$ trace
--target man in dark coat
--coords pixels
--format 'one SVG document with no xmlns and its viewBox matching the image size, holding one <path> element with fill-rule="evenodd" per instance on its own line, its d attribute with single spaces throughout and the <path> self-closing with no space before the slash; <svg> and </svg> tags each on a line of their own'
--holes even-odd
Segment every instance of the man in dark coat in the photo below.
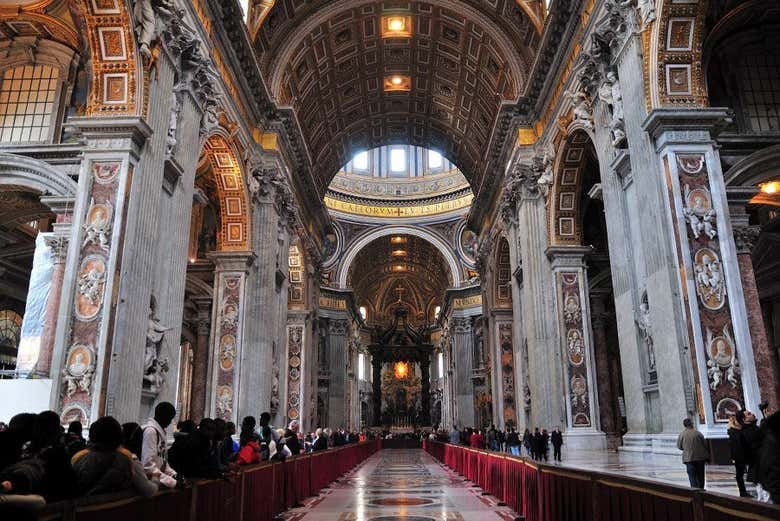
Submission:
<svg viewBox="0 0 780 521">
<path fill-rule="evenodd" d="M 549 447 L 549 434 L 546 429 L 543 429 L 542 432 L 541 453 L 541 457 L 546 461 L 548 461 Z"/>
<path fill-rule="evenodd" d="M 553 446 L 554 452 L 554 460 L 560 462 L 561 460 L 561 448 L 563 444 L 563 437 L 560 430 L 557 426 L 551 433 L 551 442 Z"/>
<path fill-rule="evenodd" d="M 742 435 L 745 445 L 746 450 L 747 476 L 747 481 L 754 483 L 758 483 L 758 469 L 760 461 L 759 456 L 762 445 L 763 437 L 763 432 L 758 426 L 758 422 L 756 416 L 749 410 L 737 412 L 737 421 L 742 424 Z"/>
<path fill-rule="evenodd" d="M 532 456 L 534 460 L 541 460 L 541 453 L 542 449 L 543 439 L 542 435 L 538 427 L 535 428 L 531 443 L 531 448 Z"/>
<path fill-rule="evenodd" d="M 757 480 L 764 492 L 774 504 L 780 504 L 780 412 L 777 412 L 766 418 L 762 423 L 761 428 L 764 434 L 758 456 L 761 465 L 756 469 Z"/>
</svg>

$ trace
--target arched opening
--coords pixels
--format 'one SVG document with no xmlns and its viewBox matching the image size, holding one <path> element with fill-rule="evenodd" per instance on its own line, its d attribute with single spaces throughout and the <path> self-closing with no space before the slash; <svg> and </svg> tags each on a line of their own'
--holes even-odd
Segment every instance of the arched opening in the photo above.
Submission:
<svg viewBox="0 0 780 521">
<path fill-rule="evenodd" d="M 577 290 L 580 275 L 562 270 L 559 277 L 562 284 L 561 297 L 563 345 L 567 355 L 568 371 L 572 380 L 579 379 L 579 389 L 597 388 L 597 392 L 592 405 L 588 405 L 584 395 L 572 398 L 572 413 L 571 424 L 575 427 L 590 425 L 607 434 L 607 446 L 614 449 L 621 444 L 621 436 L 626 432 L 626 416 L 623 398 L 623 380 L 615 309 L 605 208 L 602 199 L 602 188 L 598 162 L 592 141 L 585 131 L 577 130 L 563 141 L 550 203 L 550 242 L 562 256 L 573 251 L 584 267 L 581 277 L 588 283 L 581 290 Z M 641 354 L 644 373 L 642 380 L 646 389 L 651 389 L 657 383 L 651 344 Z M 597 407 L 599 422 L 593 426 L 594 412 L 591 407 Z M 579 304 L 580 294 L 587 298 L 587 307 Z M 593 383 L 585 383 L 591 376 L 597 380 Z M 589 363 L 590 351 L 594 359 Z"/>
<path fill-rule="evenodd" d="M 218 259 L 213 257 L 214 252 L 245 252 L 251 249 L 251 239 L 248 196 L 241 164 L 233 147 L 225 137 L 216 133 L 206 140 L 196 170 L 187 256 L 187 269 L 182 332 L 180 340 L 178 402 L 181 417 L 197 420 L 208 414 L 208 376 L 209 352 L 219 331 L 214 315 L 214 299 L 219 293 L 220 280 L 216 275 L 220 268 Z M 238 348 L 236 335 L 224 333 L 226 340 L 218 345 L 232 357 Z"/>
</svg>

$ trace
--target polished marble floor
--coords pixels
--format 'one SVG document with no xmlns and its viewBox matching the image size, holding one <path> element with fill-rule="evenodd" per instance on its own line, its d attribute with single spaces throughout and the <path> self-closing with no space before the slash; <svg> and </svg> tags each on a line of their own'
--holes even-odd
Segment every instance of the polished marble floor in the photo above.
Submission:
<svg viewBox="0 0 780 521">
<path fill-rule="evenodd" d="M 689 486 L 687 474 L 679 456 L 655 454 L 645 454 L 628 452 L 594 451 L 568 452 L 564 449 L 560 466 L 600 472 L 605 472 L 685 486 Z M 739 492 L 736 485 L 734 467 L 721 465 L 706 465 L 706 490 L 738 496 Z"/>
<path fill-rule="evenodd" d="M 515 518 L 514 514 L 507 506 L 499 506 L 496 499 L 491 496 L 483 495 L 481 490 L 440 464 L 426 453 L 418 449 L 393 449 L 380 451 L 317 497 L 306 500 L 303 507 L 290 510 L 281 517 L 287 521 L 442 521 L 446 520 L 469 521 L 507 521 Z"/>
</svg>

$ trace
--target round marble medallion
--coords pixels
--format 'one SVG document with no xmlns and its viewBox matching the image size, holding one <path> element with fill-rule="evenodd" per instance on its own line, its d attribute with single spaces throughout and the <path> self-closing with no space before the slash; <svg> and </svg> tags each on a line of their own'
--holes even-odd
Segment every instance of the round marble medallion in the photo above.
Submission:
<svg viewBox="0 0 780 521">
<path fill-rule="evenodd" d="M 392 498 L 383 498 L 370 501 L 370 505 L 381 506 L 418 506 L 432 504 L 433 500 L 429 499 L 412 497 L 396 497 Z"/>
</svg>

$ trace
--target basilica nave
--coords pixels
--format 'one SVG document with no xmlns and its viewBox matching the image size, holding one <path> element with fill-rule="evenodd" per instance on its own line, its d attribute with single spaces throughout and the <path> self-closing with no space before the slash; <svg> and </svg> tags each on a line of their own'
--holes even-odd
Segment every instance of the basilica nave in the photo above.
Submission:
<svg viewBox="0 0 780 521">
<path fill-rule="evenodd" d="M 352 464 L 315 487 L 315 455 L 291 453 L 311 481 L 292 497 L 293 478 L 273 470 L 284 497 L 272 514 L 289 519 L 488 519 L 592 519 L 568 511 L 527 510 L 537 499 L 516 502 L 509 488 L 543 498 L 547 486 L 599 519 L 628 519 L 625 510 L 604 518 L 606 494 L 583 499 L 553 479 L 590 480 L 595 490 L 609 481 L 653 497 L 683 497 L 692 505 L 716 505 L 721 519 L 772 519 L 775 514 L 737 489 L 734 449 L 747 410 L 768 421 L 780 403 L 780 263 L 780 68 L 780 1 L 745 0 L 16 0 L 0 5 L 0 420 L 3 428 L 21 413 L 55 412 L 63 428 L 80 423 L 86 431 L 102 417 L 139 426 L 168 403 L 177 413 L 163 433 L 170 445 L 190 424 L 231 423 L 237 448 L 252 440 L 240 433 L 247 417 L 263 426 L 283 427 L 307 454 L 319 437 Z M 680 436 L 686 419 L 707 445 L 708 483 L 690 491 Z M 538 429 L 562 434 L 563 462 L 535 461 L 523 436 Z M 747 462 L 748 494 L 760 500 L 766 488 Z M 246 511 L 214 518 L 245 519 L 258 489 L 240 488 Z M 519 432 L 517 471 L 506 436 Z M 404 500 L 393 499 L 371 481 L 382 480 Z M 485 452 L 470 437 L 478 429 L 488 440 Z M 760 460 L 760 439 L 745 457 Z M 686 519 L 654 513 L 637 519 Z"/>
</svg>

